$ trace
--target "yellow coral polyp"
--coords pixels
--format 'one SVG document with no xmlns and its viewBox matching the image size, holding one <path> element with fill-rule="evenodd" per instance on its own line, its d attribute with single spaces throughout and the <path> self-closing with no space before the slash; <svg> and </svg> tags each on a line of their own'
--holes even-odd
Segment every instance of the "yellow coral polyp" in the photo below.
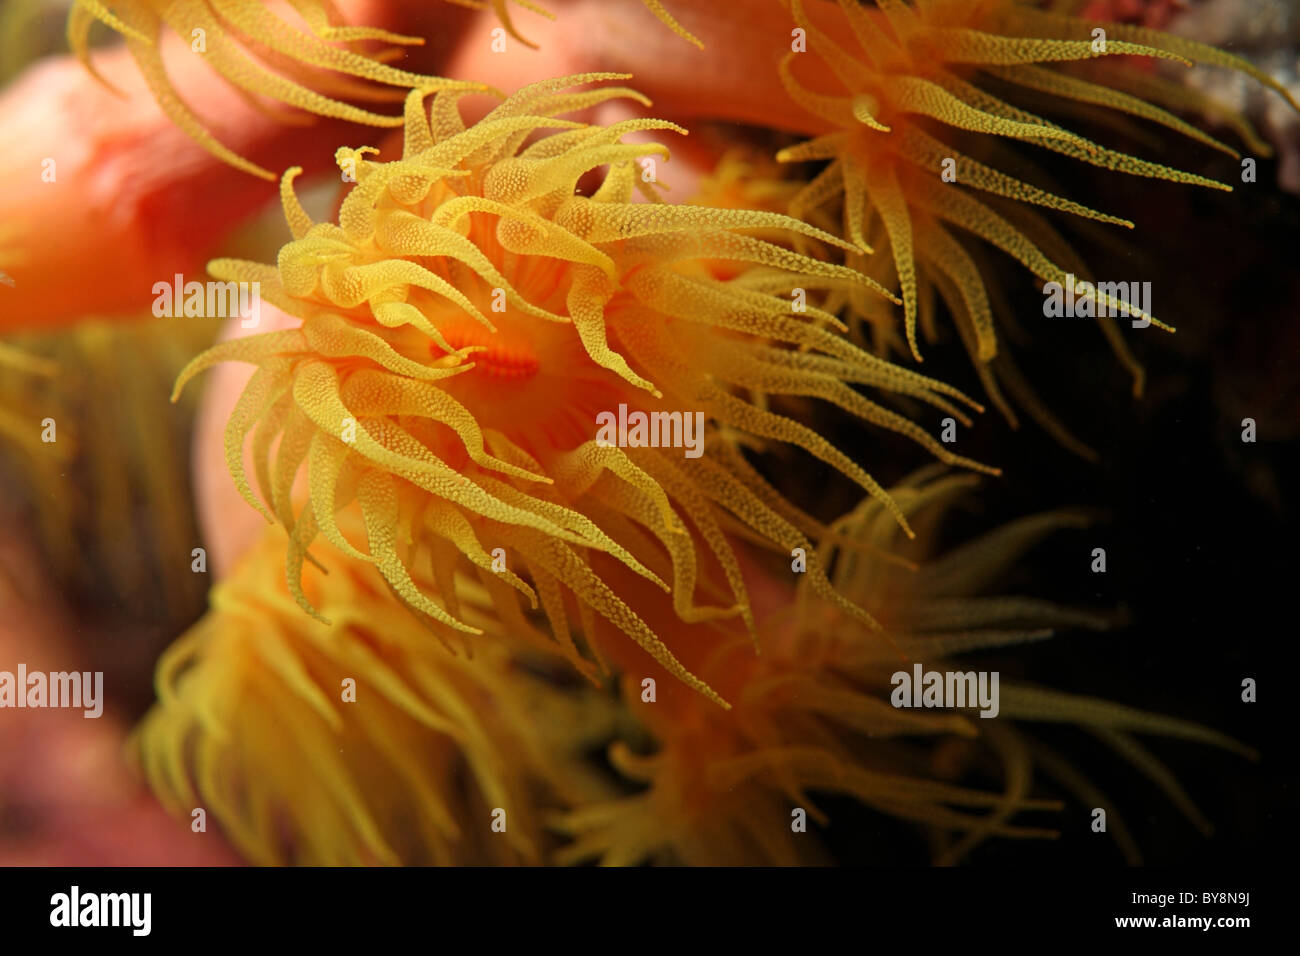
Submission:
<svg viewBox="0 0 1300 956">
<path fill-rule="evenodd" d="M 1132 221 L 1063 197 L 980 162 L 953 144 L 977 135 L 1037 146 L 1101 168 L 1131 175 L 1226 190 L 1230 185 L 1103 146 L 988 91 L 989 78 L 1017 95 L 1092 105 L 1100 121 L 1123 129 L 1129 117 L 1156 123 L 1236 157 L 1237 152 L 1168 111 L 1204 104 L 1184 87 L 1119 62 L 1134 56 L 1234 68 L 1270 87 L 1300 110 L 1286 89 L 1247 61 L 1193 41 L 1129 25 L 1093 22 L 1046 12 L 1020 1 L 881 0 L 874 7 L 851 0 L 839 0 L 841 32 L 830 33 L 826 19 L 800 0 L 784 0 L 798 26 L 806 31 L 808 53 L 836 89 L 805 83 L 799 53 L 787 54 L 778 71 L 786 93 L 826 127 L 823 135 L 780 152 L 781 161 L 830 160 L 791 206 L 791 214 L 813 221 L 842 203 L 842 232 L 861 252 L 848 260 L 900 291 L 907 349 L 919 361 L 918 324 L 931 329 L 934 292 L 946 303 L 991 399 L 1014 425 L 1015 416 L 998 382 L 1065 444 L 1088 454 L 1040 404 L 996 341 L 994 308 L 984 274 L 962 236 L 970 234 L 1018 261 L 1045 283 L 1091 274 L 1082 260 L 1031 205 L 1133 229 Z M 1100 308 L 1172 331 L 1170 327 L 1129 302 L 1098 292 L 1093 286 L 1083 296 Z M 1099 321 L 1101 329 L 1141 393 L 1144 374 L 1112 320 Z M 891 329 L 896 319 L 873 304 L 849 299 L 858 316 Z M 1256 150 L 1268 149 L 1238 116 L 1233 122 Z"/>
<path fill-rule="evenodd" d="M 228 840 L 251 862 L 261 865 L 440 865 L 540 863 L 550 837 L 543 831 L 541 810 L 573 804 L 602 791 L 581 763 L 584 740 L 608 722 L 597 707 L 546 678 L 547 662 L 509 651 L 486 594 L 471 583 L 459 583 L 465 613 L 501 639 L 469 659 L 445 653 L 389 594 L 375 569 L 329 548 L 319 550 L 324 571 L 309 582 L 313 598 L 334 620 L 328 629 L 303 615 L 287 595 L 279 569 L 285 545 L 283 531 L 271 527 L 212 594 L 210 612 L 163 655 L 156 676 L 158 701 L 135 732 L 131 747 L 151 787 L 170 812 L 189 821 L 194 807 L 203 807 Z M 491 833 L 495 813 L 509 819 L 504 835 Z"/>
<path fill-rule="evenodd" d="M 337 25 L 335 7 L 327 0 L 291 0 L 291 5 L 307 28 L 305 32 L 270 12 L 266 0 L 72 0 L 67 23 L 68 46 L 92 74 L 99 76 L 90 58 L 90 29 L 97 20 L 121 34 L 156 100 L 168 118 L 206 150 L 231 165 L 267 180 L 276 176 L 221 143 L 187 105 L 168 75 L 158 41 L 165 27 L 182 38 L 224 78 L 249 97 L 262 97 L 321 116 L 383 127 L 401 126 L 401 118 L 354 106 L 341 97 L 375 99 L 375 84 L 411 89 L 487 89 L 481 84 L 416 74 L 386 64 L 401 47 L 424 45 L 424 38 L 361 25 Z M 482 10 L 491 7 L 510 36 L 535 49 L 514 27 L 509 10 L 510 2 L 554 20 L 554 14 L 530 0 L 446 0 L 455 5 Z M 681 26 L 659 0 L 641 1 L 671 31 L 700 49 L 703 42 Z"/>
<path fill-rule="evenodd" d="M 367 150 L 340 150 L 338 160 L 357 175 L 334 223 L 312 223 L 293 195 L 291 170 L 282 184 L 286 215 L 295 238 L 281 250 L 277 267 L 222 259 L 209 268 L 222 279 L 260 282 L 265 298 L 301 320 L 301 327 L 223 343 L 193 361 L 176 386 L 221 360 L 240 360 L 258 365 L 227 426 L 227 461 L 243 495 L 291 532 L 288 572 L 294 595 L 315 614 L 296 583 L 309 546 L 319 533 L 351 556 L 373 562 L 401 600 L 422 616 L 464 633 L 478 632 L 459 617 L 450 576 L 466 561 L 524 630 L 533 630 L 516 608 L 517 594 L 545 612 L 553 635 L 583 672 L 593 672 L 569 633 L 574 602 L 581 621 L 594 612 L 632 638 L 670 672 L 716 701 L 722 698 L 685 668 L 625 597 L 624 570 L 669 592 L 678 618 L 690 622 L 737 616 L 754 632 L 745 585 L 728 537 L 737 529 L 784 550 L 811 550 L 816 524 L 763 482 L 735 445 L 736 434 L 796 444 L 856 482 L 903 522 L 902 514 L 863 468 L 807 426 L 769 410 L 762 395 L 817 397 L 915 439 L 946 462 L 983 467 L 950 453 L 922 429 L 850 388 L 857 383 L 909 394 L 960 416 L 961 392 L 865 353 L 835 332 L 835 318 L 814 306 L 794 310 L 794 288 L 813 295 L 848 284 L 888 294 L 855 271 L 802 256 L 746 232 L 778 228 L 834 245 L 843 242 L 799 221 L 768 212 L 665 205 L 644 178 L 636 158 L 667 149 L 619 142 L 628 131 L 677 128 L 648 118 L 598 128 L 552 117 L 617 97 L 642 98 L 618 86 L 571 92 L 575 85 L 621 77 L 594 73 L 536 84 L 517 92 L 471 128 L 462 126 L 456 92 L 437 93 L 427 116 L 420 92 L 408 97 L 402 158 L 373 162 Z M 596 416 L 621 407 L 700 416 L 705 425 L 700 457 L 687 457 L 681 448 L 621 447 L 596 441 Z M 870 616 L 834 593 L 815 557 L 807 571 L 813 587 L 867 624 Z M 696 581 L 708 570 L 726 584 L 717 604 L 697 604 Z M 336 514 L 356 502 L 365 540 L 353 542 L 339 530 Z M 241 460 L 250 432 L 263 504 L 254 497 Z M 721 258 L 745 267 L 731 282 L 712 278 L 705 263 Z M 609 172 L 591 197 L 578 194 L 579 179 L 602 164 Z M 296 510 L 291 487 L 302 470 L 310 502 Z M 421 582 L 432 580 L 446 602 L 435 602 Z M 632 203 L 638 189 L 654 201 Z"/>
<path fill-rule="evenodd" d="M 168 77 L 159 43 L 164 27 L 199 48 L 191 48 L 231 84 L 249 96 L 258 96 L 320 116 L 384 127 L 401 126 L 402 119 L 352 105 L 332 94 L 373 97 L 372 83 L 407 89 L 484 89 L 483 85 L 416 74 L 386 65 L 382 52 L 365 52 L 366 44 L 422 45 L 425 40 L 370 27 L 337 25 L 332 21 L 333 7 L 327 0 L 294 0 L 293 6 L 309 29 L 300 30 L 272 13 L 263 0 L 73 0 L 67 24 L 68 45 L 87 68 L 97 75 L 90 58 L 89 32 L 96 19 L 122 34 L 151 91 L 168 117 L 201 146 L 225 162 L 261 178 L 274 179 L 275 174 L 238 155 L 214 137 L 184 101 Z M 263 60 L 278 65 L 278 71 L 264 66 Z M 261 55 L 248 47 L 254 43 Z"/>
<path fill-rule="evenodd" d="M 1256 752 L 1225 735 L 1189 721 L 1107 701 L 1027 685 L 1003 676 L 998 720 L 980 720 L 975 709 L 902 710 L 891 703 L 892 675 L 902 667 L 884 640 L 844 616 L 801 582 L 796 603 L 763 622 L 763 658 L 748 659 L 746 642 L 734 637 L 717 641 L 700 670 L 705 679 L 730 680 L 735 706 L 726 714 L 694 698 L 639 707 L 641 684 L 634 674 L 624 680 L 623 693 L 645 731 L 611 742 L 609 763 L 642 790 L 554 814 L 551 824 L 573 841 L 556 852 L 558 862 L 624 865 L 647 862 L 692 865 L 792 865 L 827 862 L 822 845 L 792 829 L 792 807 L 823 826 L 834 822 L 817 805 L 822 795 L 835 795 L 931 829 L 938 863 L 955 863 L 987 838 L 1055 838 L 1041 811 L 1061 810 L 1061 803 L 1034 794 L 1041 777 L 1051 777 L 1089 806 L 1107 806 L 1116 842 L 1131 863 L 1139 862 L 1138 849 L 1111 801 L 1061 757 L 1035 740 L 1026 725 L 1041 721 L 1071 724 L 1092 732 L 1146 774 L 1197 827 L 1209 826 L 1171 772 L 1136 740 L 1138 735 L 1187 740 L 1254 758 Z M 1045 535 L 1090 524 L 1087 512 L 1064 510 L 1023 517 L 943 553 L 934 548 L 943 518 L 971 487 L 973 476 L 939 476 L 937 466 L 917 473 L 890 493 L 918 528 L 918 541 L 899 542 L 899 526 L 878 501 L 868 500 L 829 527 L 821 556 L 838 591 L 879 610 L 881 622 L 912 660 L 942 672 L 969 671 L 960 655 L 1051 638 L 1060 629 L 1102 630 L 1114 624 L 1113 616 L 1005 593 L 988 593 L 991 585 Z M 985 750 L 1003 778 L 1001 791 L 960 785 L 938 756 L 945 745 L 971 760 Z M 901 560 L 900 548 L 910 544 L 920 563 Z"/>
</svg>

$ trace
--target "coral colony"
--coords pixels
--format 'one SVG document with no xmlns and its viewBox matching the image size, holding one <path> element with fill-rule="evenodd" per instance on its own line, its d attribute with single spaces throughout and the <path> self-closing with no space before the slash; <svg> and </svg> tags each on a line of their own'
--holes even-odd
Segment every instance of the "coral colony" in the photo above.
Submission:
<svg viewBox="0 0 1300 956">
<path fill-rule="evenodd" d="M 214 190 L 278 180 L 283 223 L 244 221 L 240 242 L 193 243 L 208 275 L 155 267 L 154 285 L 121 292 L 169 336 L 199 317 L 227 319 L 226 334 L 186 349 L 172 400 L 228 392 L 223 435 L 198 430 L 199 456 L 219 448 L 238 494 L 268 522 L 220 574 L 205 613 L 157 661 L 157 700 L 130 740 L 135 768 L 179 819 L 202 807 L 244 859 L 257 863 L 807 863 L 829 858 L 820 837 L 790 827 L 792 808 L 827 824 L 815 795 L 833 794 L 928 830 L 939 862 L 956 862 L 988 838 L 1056 835 L 1036 780 L 1095 802 L 1089 778 L 1033 738 L 1035 722 L 1087 728 L 1144 771 L 1198 825 L 1201 816 L 1137 735 L 1180 738 L 1254 757 L 1250 747 L 1193 722 L 958 664 L 967 651 L 1006 653 L 1063 629 L 1107 629 L 1115 615 L 996 591 L 997 577 L 1046 536 L 1090 525 L 1094 517 L 1063 507 L 953 543 L 936 529 L 972 501 L 999 464 L 957 454 L 933 422 L 971 424 L 988 404 L 1014 425 L 1023 411 L 1070 451 L 1095 458 L 1035 392 L 1012 358 L 1016 327 L 1001 286 L 1011 274 L 1044 290 L 1043 315 L 1093 319 L 1140 394 L 1146 376 L 1126 337 L 1173 330 L 1152 314 L 1150 283 L 1100 281 L 1059 230 L 1075 220 L 1111 236 L 1138 228 L 1098 196 L 1055 188 L 1034 166 L 1046 153 L 1111 174 L 1226 192 L 1231 184 L 1101 144 L 1104 130 L 1138 131 L 1152 153 L 1196 147 L 1240 159 L 1199 117 L 1217 114 L 1257 156 L 1266 148 L 1249 128 L 1177 78 L 1199 64 L 1235 70 L 1300 110 L 1285 88 L 1247 61 L 1181 36 L 1073 15 L 1066 4 L 993 0 L 609 0 L 663 60 L 641 74 L 589 68 L 522 84 L 490 68 L 545 44 L 494 0 L 459 42 L 491 49 L 478 75 L 443 77 L 412 29 L 445 30 L 450 7 L 428 0 L 420 15 L 345 24 L 332 3 L 295 0 L 291 11 L 260 0 L 74 0 L 66 28 L 71 51 L 97 77 L 113 52 L 91 46 L 94 20 L 122 37 L 116 76 L 134 68 Z M 102 707 L 102 674 L 29 674 L 0 671 L 0 707 Z M 49 272 L 20 234 L 0 236 L 0 301 Z M 947 338 L 967 352 L 981 396 L 917 368 Z M 711 119 L 755 125 L 755 102 L 770 108 L 770 131 L 721 147 L 693 126 L 702 101 Z M 984 777 L 931 774 L 945 740 L 984 756 Z M 60 376 L 17 347 L 7 362 L 15 396 Z M 211 102 L 257 104 L 244 129 L 212 121 Z M 185 196 L 184 165 L 159 165 L 158 196 Z M 67 925 L 105 912 L 72 887 Z M 832 483 L 861 504 L 836 519 L 824 513 Z M 745 68 L 695 72 L 721 44 Z M 3 435 L 28 436 L 29 406 L 17 400 Z M 185 209 L 152 201 L 142 234 Z M 695 166 L 699 184 L 669 191 L 670 172 Z M 148 902 L 113 919 L 148 930 Z M 1116 824 L 1111 836 L 1130 860 L 1138 843 Z M 191 54 L 219 77 L 191 78 Z M 684 97 L 665 77 L 699 83 Z"/>
</svg>

